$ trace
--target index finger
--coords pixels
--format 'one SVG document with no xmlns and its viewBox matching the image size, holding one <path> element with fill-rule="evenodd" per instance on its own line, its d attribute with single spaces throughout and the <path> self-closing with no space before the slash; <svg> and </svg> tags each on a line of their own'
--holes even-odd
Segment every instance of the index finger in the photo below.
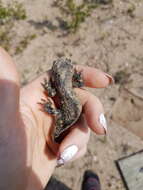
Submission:
<svg viewBox="0 0 143 190">
<path fill-rule="evenodd" d="M 82 72 L 84 83 L 85 86 L 95 88 L 103 88 L 109 85 L 113 80 L 111 76 L 95 68 L 89 67 L 88 66 L 76 65 L 75 68 L 77 71 Z M 42 74 L 37 78 L 32 81 L 24 87 L 23 87 L 21 91 L 23 95 L 26 93 L 26 94 L 26 98 L 28 95 L 28 97 L 25 101 L 30 105 L 33 107 L 33 102 L 37 102 L 42 98 L 44 94 L 43 93 L 43 88 L 41 84 L 42 83 L 43 83 L 44 78 L 47 78 L 48 81 L 50 78 L 50 73 L 49 71 Z M 25 96 L 24 96 L 21 97 L 25 97 Z"/>
<path fill-rule="evenodd" d="M 79 65 L 75 66 L 75 69 L 80 72 L 82 72 L 84 83 L 85 86 L 93 88 L 102 88 L 106 87 L 110 84 L 113 83 L 114 80 L 113 80 L 112 76 L 111 76 L 108 74 L 98 69 L 92 67 L 86 66 Z"/>
</svg>

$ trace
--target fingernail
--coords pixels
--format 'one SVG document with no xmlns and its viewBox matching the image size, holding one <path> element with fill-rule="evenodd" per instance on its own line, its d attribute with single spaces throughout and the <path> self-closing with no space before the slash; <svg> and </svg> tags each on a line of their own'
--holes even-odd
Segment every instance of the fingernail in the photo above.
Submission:
<svg viewBox="0 0 143 190">
<path fill-rule="evenodd" d="M 61 154 L 59 159 L 57 161 L 57 166 L 60 166 L 64 164 L 70 160 L 75 156 L 78 151 L 78 147 L 76 145 L 72 145 L 70 146 L 64 150 Z"/>
<path fill-rule="evenodd" d="M 107 124 L 106 119 L 103 113 L 101 115 L 100 113 L 99 120 L 100 124 L 102 125 L 105 131 L 105 134 L 107 134 Z"/>
<path fill-rule="evenodd" d="M 105 74 L 107 78 L 108 76 L 109 82 L 110 84 L 114 84 L 114 82 L 115 82 L 113 77 L 110 75 L 106 73 Z"/>
</svg>

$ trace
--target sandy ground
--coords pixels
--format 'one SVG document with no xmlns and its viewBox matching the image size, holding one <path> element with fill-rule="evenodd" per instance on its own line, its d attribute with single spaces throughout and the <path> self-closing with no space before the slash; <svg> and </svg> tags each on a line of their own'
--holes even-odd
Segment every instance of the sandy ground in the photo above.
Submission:
<svg viewBox="0 0 143 190">
<path fill-rule="evenodd" d="M 106 138 L 97 136 L 92 134 L 86 155 L 82 158 L 61 168 L 56 169 L 54 176 L 57 180 L 63 182 L 67 188 L 74 190 L 80 189 L 83 174 L 86 169 L 91 169 L 100 175 L 102 186 L 102 190 L 125 190 L 123 184 L 115 165 L 115 160 L 142 149 L 143 141 L 136 134 L 143 138 L 143 123 L 142 116 L 143 112 L 141 108 L 143 104 L 143 44 L 143 0 L 113 0 L 113 5 L 101 6 L 95 9 L 92 13 L 80 27 L 78 31 L 74 34 L 65 35 L 65 32 L 59 28 L 54 31 L 50 30 L 48 22 L 44 21 L 49 21 L 58 26 L 58 22 L 56 17 L 60 16 L 59 8 L 51 7 L 53 0 L 18 0 L 23 3 L 27 13 L 27 20 L 16 22 L 14 28 L 17 34 L 15 41 L 28 34 L 36 34 L 36 38 L 31 41 L 26 49 L 21 53 L 17 55 L 13 55 L 14 59 L 21 74 L 21 83 L 25 84 L 32 79 L 48 69 L 51 65 L 53 60 L 61 56 L 65 56 L 80 64 L 99 68 L 115 76 L 117 82 L 108 88 L 104 89 L 89 89 L 93 93 L 99 97 L 103 103 L 108 121 L 108 134 Z M 52 186 L 46 189 L 67 189 L 58 183 L 58 188 Z M 131 131 L 134 131 L 134 135 Z"/>
</svg>

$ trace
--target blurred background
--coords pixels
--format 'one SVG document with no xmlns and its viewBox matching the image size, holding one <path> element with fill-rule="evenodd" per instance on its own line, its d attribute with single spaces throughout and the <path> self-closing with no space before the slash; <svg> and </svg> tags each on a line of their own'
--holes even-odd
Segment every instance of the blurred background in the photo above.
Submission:
<svg viewBox="0 0 143 190">
<path fill-rule="evenodd" d="M 104 106 L 106 116 L 108 120 L 108 133 L 107 137 L 100 137 L 92 134 L 86 155 L 82 158 L 61 168 L 57 168 L 53 177 L 53 184 L 50 183 L 47 189 L 56 189 L 56 187 L 51 185 L 58 184 L 59 190 L 61 182 L 61 190 L 76 190 L 80 189 L 83 174 L 85 170 L 90 169 L 96 172 L 100 175 L 103 190 L 125 190 L 123 183 L 115 164 L 115 161 L 122 157 L 138 151 L 143 147 L 143 68 L 143 0 L 54 0 L 19 0 L 15 1 L 11 0 L 0 0 L 0 45 L 8 51 L 14 59 L 21 76 L 21 84 L 24 85 L 31 80 L 50 68 L 54 59 L 61 57 L 68 57 L 76 64 L 87 65 L 98 68 L 112 75 L 115 79 L 115 84 L 105 89 L 88 89 L 100 98 Z"/>
</svg>

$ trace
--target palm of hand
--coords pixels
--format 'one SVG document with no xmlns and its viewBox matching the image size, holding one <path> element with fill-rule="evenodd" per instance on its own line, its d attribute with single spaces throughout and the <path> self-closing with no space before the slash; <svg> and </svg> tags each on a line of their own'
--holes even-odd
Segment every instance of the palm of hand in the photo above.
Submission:
<svg viewBox="0 0 143 190">
<path fill-rule="evenodd" d="M 7 80 L 0 81 L 0 92 L 1 90 L 0 99 L 1 108 L 0 113 L 0 118 L 1 134 L 2 138 L 0 138 L 3 144 L 5 144 L 4 149 L 8 145 L 11 151 L 7 152 L 5 151 L 0 157 L 9 157 L 10 161 L 9 165 L 18 168 L 14 175 L 19 179 L 17 184 L 15 182 L 15 186 L 19 184 L 20 185 L 19 189 L 21 189 L 21 185 L 22 183 L 25 190 L 25 184 L 27 187 L 27 189 L 43 189 L 51 175 L 55 167 L 56 163 L 56 155 L 52 151 L 51 146 L 55 152 L 58 150 L 56 145 L 52 142 L 49 133 L 50 129 L 52 126 L 52 118 L 44 113 L 40 110 L 40 106 L 37 104 L 40 99 L 43 95 L 40 83 L 36 81 L 32 83 L 21 89 L 19 95 L 19 86 L 16 84 Z M 14 181 L 13 176 L 13 169 L 11 173 L 3 172 L 3 179 L 6 175 L 5 180 L 10 174 L 11 181 Z M 39 89 L 37 85 L 37 84 L 39 84 Z M 20 174 L 22 176 L 19 178 Z"/>
<path fill-rule="evenodd" d="M 56 165 L 56 161 L 59 155 L 69 146 L 75 144 L 78 148 L 78 152 L 74 159 L 77 159 L 85 153 L 90 134 L 90 128 L 97 134 L 104 134 L 105 131 L 102 125 L 99 121 L 100 114 L 103 113 L 103 107 L 99 100 L 93 95 L 87 91 L 82 89 L 76 89 L 76 93 L 78 94 L 83 107 L 84 114 L 80 121 L 76 123 L 70 132 L 59 145 L 52 142 L 50 133 L 50 129 L 54 126 L 52 117 L 49 115 L 41 111 L 38 102 L 43 98 L 45 98 L 41 84 L 43 82 L 43 78 L 48 77 L 47 73 L 44 74 L 24 87 L 20 91 L 18 75 L 15 67 L 11 58 L 4 50 L 0 49 L 0 103 L 1 107 L 0 112 L 0 143 L 1 147 L 0 152 L 0 178 L 4 182 L 0 184 L 0 189 L 9 189 L 10 186 L 12 190 L 18 189 L 25 190 L 39 190 L 44 188 Z M 86 86 L 94 88 L 101 88 L 108 86 L 111 81 L 111 77 L 99 70 L 88 67 L 82 67 L 80 66 L 76 69 L 83 70 L 83 75 Z"/>
<path fill-rule="evenodd" d="M 42 79 L 43 81 L 43 76 L 27 85 L 22 90 L 21 88 L 20 109 L 20 110 L 26 133 L 27 139 L 27 143 L 30 143 L 27 145 L 29 156 L 26 157 L 29 158 L 29 164 L 32 170 L 33 175 L 31 177 L 33 178 L 34 174 L 34 172 L 39 180 L 40 178 L 40 183 L 42 183 L 42 186 L 45 186 L 51 175 L 56 165 L 56 161 L 57 157 L 56 155 L 58 152 L 58 145 L 53 142 L 52 141 L 50 131 L 51 127 L 53 127 L 53 121 L 51 116 L 41 111 L 41 108 L 39 104 L 38 104 L 43 96 L 44 99 L 43 89 L 41 85 Z M 46 75 L 45 73 L 46 77 L 48 77 L 47 73 Z"/>
</svg>

